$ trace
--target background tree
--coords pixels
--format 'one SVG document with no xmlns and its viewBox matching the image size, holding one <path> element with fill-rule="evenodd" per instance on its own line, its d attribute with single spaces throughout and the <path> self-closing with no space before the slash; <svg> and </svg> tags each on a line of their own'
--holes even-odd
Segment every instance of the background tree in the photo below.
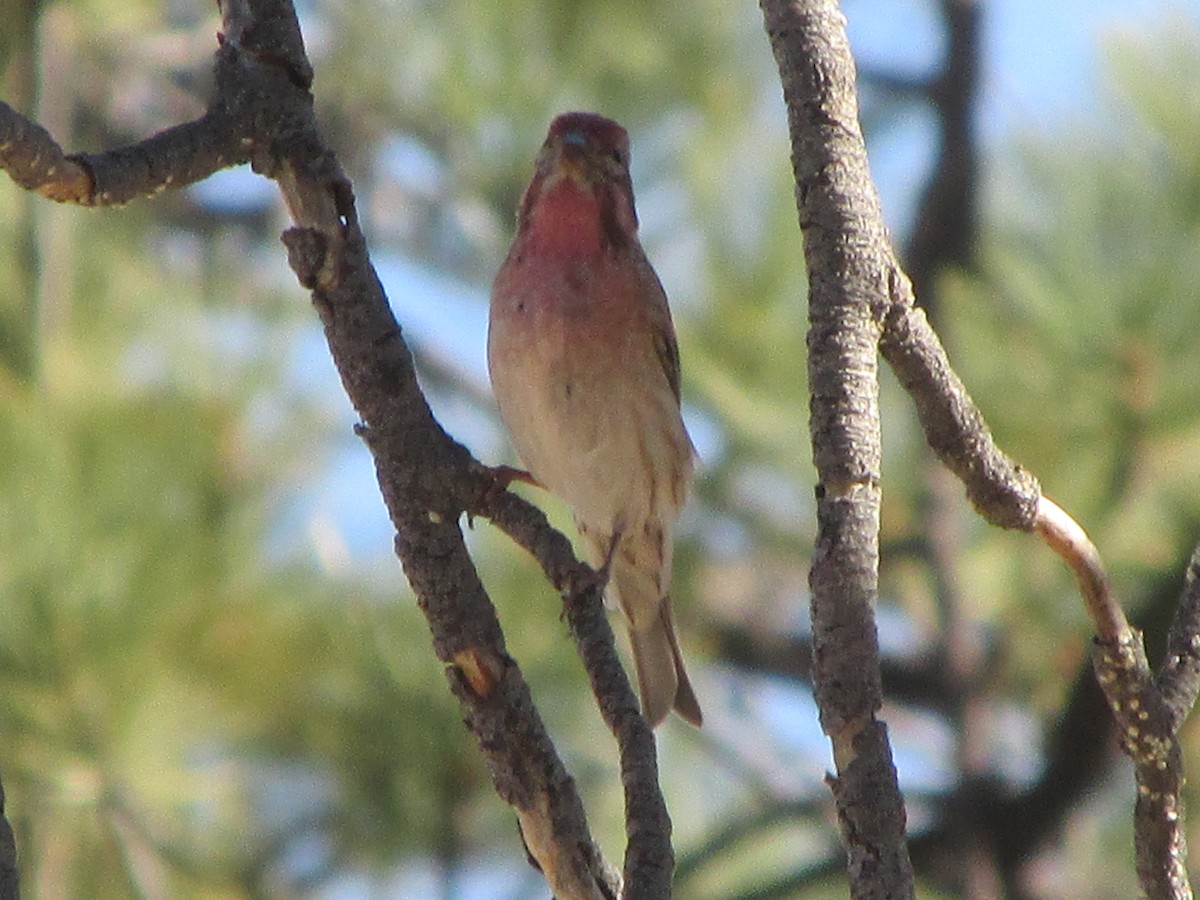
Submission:
<svg viewBox="0 0 1200 900">
<path fill-rule="evenodd" d="M 20 845 L 38 848 L 34 896 L 276 892 L 333 878 L 389 879 L 434 870 L 447 897 L 480 880 L 499 890 L 532 890 L 519 872 L 480 862 L 497 843 L 514 860 L 515 836 L 458 728 L 410 606 L 393 602 L 395 575 L 348 585 L 336 533 L 300 486 L 328 471 L 314 460 L 314 419 L 336 454 L 349 417 L 311 394 L 305 328 L 274 244 L 278 214 L 235 188 L 171 195 L 113 218 L 34 209 L 12 190 L 0 226 L 13 229 L 10 299 L 39 302 L 12 316 L 5 484 L 6 675 L 3 774 Z M 662 742 L 685 896 L 791 895 L 840 869 L 840 852 L 822 822 L 824 762 L 796 740 L 796 652 L 786 650 L 787 679 L 772 678 L 781 645 L 798 636 L 812 518 L 802 454 L 803 314 L 794 301 L 800 274 L 783 140 L 760 22 L 717 5 L 668 20 L 626 4 L 544 4 L 525 18 L 454 3 L 412 8 L 399 37 L 387 27 L 389 6 L 316 7 L 320 111 L 354 176 L 376 249 L 484 285 L 504 249 L 511 207 L 549 113 L 568 106 L 600 106 L 632 127 L 645 231 L 681 319 L 688 399 L 708 464 L 677 577 L 685 629 L 718 660 L 702 680 L 719 713 L 704 734 L 665 732 Z M 1050 153 L 983 196 L 1038 198 L 1035 210 L 985 203 L 980 271 L 947 279 L 942 324 L 1001 440 L 1079 514 L 1100 541 L 1124 590 L 1173 605 L 1194 517 L 1187 484 L 1186 307 L 1196 166 L 1179 109 L 1161 107 L 1141 51 L 1126 47 L 1123 66 L 1146 121 L 1127 149 L 1097 136 L 1063 154 L 1078 173 L 1094 152 L 1096 177 L 1062 185 Z M 1124 818 L 1128 789 L 1095 806 L 1092 842 L 1059 824 L 1110 770 L 1112 742 L 1070 732 L 1069 686 L 1084 664 L 1086 629 L 1057 564 L 1005 538 L 963 522 L 956 573 L 967 635 L 982 657 L 971 686 L 981 753 L 955 792 L 954 763 L 929 753 L 948 722 L 961 729 L 954 681 L 938 666 L 939 572 L 920 512 L 919 439 L 887 446 L 884 595 L 896 612 L 883 637 L 908 636 L 888 684 L 908 706 L 889 711 L 914 812 L 914 840 L 932 845 L 954 816 L 999 823 L 983 843 L 1005 884 L 1030 893 L 1131 893 L 1128 828 L 1104 854 L 1095 845 Z M 196 113 L 213 28 L 137 6 L 98 35 L 85 7 L 45 13 L 43 107 L 72 113 L 51 130 L 68 147 L 114 146 Z M 553 597 L 520 554 L 482 528 L 474 538 L 513 645 L 555 735 L 574 735 L 571 759 L 604 842 L 614 845 L 621 817 L 611 795 L 612 762 L 558 625 Z M 502 443 L 478 419 L 480 379 L 447 342 L 417 343 L 439 412 L 486 459 L 499 459 Z M 410 264 L 392 299 L 412 318 L 432 300 Z M 1068 847 L 1040 858 L 999 826 L 1034 836 L 1068 835 Z M 958 861 L 920 866 L 929 884 L 956 890 L 966 881 Z M 1082 748 L 1092 751 L 1053 804 L 1041 803 Z M 1009 753 L 987 753 L 988 736 L 1015 729 L 1027 736 Z M 1190 78 L 1184 41 L 1169 54 L 1175 86 Z M 1113 186 L 1122 165 L 1162 187 L 1132 177 L 1127 195 Z M 68 860 L 109 860 L 80 874 L 73 883 Z M 1020 347 L 1021 366 L 993 352 L 998 342 Z M 131 34 L 158 53 L 128 53 Z M 313 567 L 342 575 L 322 587 Z M 1052 736 L 1037 753 L 1039 722 Z"/>
</svg>

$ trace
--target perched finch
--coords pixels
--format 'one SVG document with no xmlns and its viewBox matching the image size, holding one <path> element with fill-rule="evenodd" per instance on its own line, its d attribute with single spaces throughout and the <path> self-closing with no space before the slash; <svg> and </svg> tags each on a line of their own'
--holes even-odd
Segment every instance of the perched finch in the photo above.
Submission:
<svg viewBox="0 0 1200 900">
<path fill-rule="evenodd" d="M 669 592 L 673 549 L 672 527 L 683 505 L 692 474 L 694 450 L 680 414 L 680 363 L 666 295 L 640 244 L 629 169 L 629 138 L 620 124 L 596 114 L 563 113 L 553 121 L 518 211 L 517 235 L 492 287 L 487 358 L 496 399 L 516 450 L 534 478 L 569 504 L 592 565 L 608 571 L 607 598 L 627 619 L 645 719 L 655 727 L 674 709 L 686 720 L 699 727 L 702 714 L 685 671 L 673 625 Z"/>
</svg>

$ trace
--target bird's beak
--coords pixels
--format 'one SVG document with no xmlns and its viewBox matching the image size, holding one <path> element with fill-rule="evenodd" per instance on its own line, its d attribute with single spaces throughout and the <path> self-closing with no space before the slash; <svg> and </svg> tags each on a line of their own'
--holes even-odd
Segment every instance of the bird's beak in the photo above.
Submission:
<svg viewBox="0 0 1200 900">
<path fill-rule="evenodd" d="M 590 167 L 582 139 L 577 137 L 574 133 L 568 133 L 558 142 L 555 149 L 553 171 L 560 178 L 569 179 L 583 186 L 591 185 Z"/>
</svg>

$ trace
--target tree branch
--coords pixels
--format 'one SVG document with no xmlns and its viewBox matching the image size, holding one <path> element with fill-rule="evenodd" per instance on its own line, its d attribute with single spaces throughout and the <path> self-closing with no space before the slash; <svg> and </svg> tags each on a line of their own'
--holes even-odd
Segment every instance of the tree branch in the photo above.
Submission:
<svg viewBox="0 0 1200 900">
<path fill-rule="evenodd" d="M 1075 572 L 1085 604 L 1098 630 L 1093 646 L 1093 667 L 1120 730 L 1122 748 L 1134 763 L 1137 794 L 1135 809 L 1135 858 L 1139 881 L 1148 897 L 1181 900 L 1193 896 L 1186 869 L 1186 847 L 1182 795 L 1184 778 L 1177 732 L 1195 700 L 1200 678 L 1200 591 L 1196 582 L 1199 548 L 1188 566 L 1185 591 L 1169 634 L 1167 653 L 1157 678 L 1151 673 L 1141 632 L 1131 628 L 1113 595 L 1098 552 L 1079 525 L 1055 504 L 1043 497 L 1038 506 L 1037 531 Z"/>
<path fill-rule="evenodd" d="M 12 827 L 5 814 L 5 807 L 3 785 L 0 783 L 0 900 L 19 900 L 19 884 L 17 854 Z"/>
<path fill-rule="evenodd" d="M 536 712 L 517 663 L 507 653 L 499 624 L 467 553 L 457 521 L 466 499 L 484 491 L 483 469 L 437 425 L 417 385 L 412 360 L 369 261 L 355 214 L 349 183 L 317 133 L 307 90 L 293 91 L 304 108 L 285 112 L 265 146 L 283 151 L 267 162 L 299 227 L 285 234 L 290 260 L 302 284 L 311 289 L 342 381 L 364 424 L 360 430 L 374 457 L 381 490 L 397 532 L 396 551 L 433 630 L 435 653 L 448 663 L 451 687 L 467 708 L 467 723 L 485 754 L 497 792 L 516 809 L 525 845 L 558 897 L 614 898 L 619 887 L 589 833 L 580 799 Z M 281 26 L 264 38 L 256 19 L 240 20 L 241 6 L 235 3 L 226 9 L 226 47 L 243 35 L 242 51 L 270 65 L 282 59 L 284 72 L 308 71 L 298 30 Z M 278 21 L 291 4 L 268 1 L 252 4 L 261 21 Z M 628 884 L 631 892 L 642 889 L 636 877 Z"/>
<path fill-rule="evenodd" d="M 911 285 L 893 258 L 889 274 L 891 305 L 884 317 L 880 350 L 914 403 L 926 440 L 942 462 L 963 482 L 973 506 L 986 520 L 1001 527 L 1033 531 L 1040 491 L 1036 478 L 1012 461 L 997 447 L 983 417 L 949 363 L 946 353 L 923 311 L 915 308 Z"/>
<path fill-rule="evenodd" d="M 0 100 L 0 165 L 19 186 L 52 200 L 86 206 L 122 205 L 136 198 L 156 195 L 166 189 L 183 187 L 203 179 L 221 169 L 249 161 L 248 148 L 232 127 L 233 121 L 223 110 L 213 109 L 197 120 L 170 128 L 135 145 L 98 154 L 65 154 L 49 133 Z"/>
<path fill-rule="evenodd" d="M 431 629 L 435 654 L 445 663 L 451 688 L 465 706 L 467 727 L 476 737 L 498 794 L 515 808 L 526 847 L 557 897 L 612 900 L 622 887 L 590 835 L 580 798 L 536 711 L 517 662 L 508 655 L 498 620 L 465 548 L 457 519 L 466 508 L 493 515 L 516 529 L 567 597 L 567 616 L 605 718 L 618 738 L 627 802 L 627 834 L 624 898 L 669 897 L 672 863 L 669 819 L 659 790 L 653 736 L 642 719 L 616 654 L 595 578 L 536 509 L 503 491 L 485 503 L 477 501 L 495 490 L 495 479 L 437 424 L 416 382 L 412 358 L 372 267 L 356 215 L 352 187 L 316 127 L 309 88 L 313 77 L 291 3 L 284 0 L 227 0 L 222 4 L 223 30 L 215 64 L 217 94 L 206 115 L 128 148 L 92 155 L 64 155 L 48 133 L 5 106 L 0 106 L 0 164 L 19 184 L 53 199 L 87 205 L 113 204 L 191 183 L 222 167 L 246 161 L 277 182 L 296 226 L 284 234 L 290 264 L 313 298 L 343 385 L 362 421 L 359 431 L 373 454 L 380 488 L 396 531 L 395 548 Z"/>
<path fill-rule="evenodd" d="M 670 897 L 674 864 L 670 821 L 660 789 L 653 733 L 640 713 L 636 696 L 618 656 L 594 571 L 575 559 L 569 540 L 549 527 L 543 513 L 509 492 L 488 491 L 485 484 L 468 511 L 485 516 L 534 557 L 553 586 L 564 595 L 566 617 L 578 651 L 584 663 L 604 721 L 617 739 L 627 814 L 626 827 L 628 846 L 623 875 L 627 885 L 641 885 L 647 890 L 646 897 Z"/>
<path fill-rule="evenodd" d="M 1139 788 L 1136 840 L 1139 878 L 1151 897 L 1188 897 L 1179 788 L 1183 781 L 1174 731 L 1195 694 L 1200 671 L 1193 646 L 1200 647 L 1200 615 L 1191 604 L 1193 573 L 1173 638 L 1174 655 L 1163 669 L 1173 703 L 1169 705 L 1151 676 L 1139 634 L 1130 628 L 1108 585 L 1098 553 L 1081 528 L 1042 494 L 1035 478 L 999 451 L 983 418 L 953 370 L 891 250 L 868 173 L 853 94 L 853 67 L 835 0 L 761 0 L 768 30 L 781 74 L 789 118 L 798 201 L 810 282 L 809 372 L 815 465 L 818 471 L 819 537 L 812 570 L 815 687 L 823 726 L 831 737 L 841 776 L 843 760 L 860 763 L 869 758 L 856 742 L 849 757 L 847 735 L 856 740 L 879 707 L 879 663 L 871 613 L 876 587 L 878 508 L 878 414 L 872 337 L 914 401 L 926 438 L 943 463 L 961 479 L 976 510 L 994 525 L 1036 532 L 1072 567 L 1097 630 L 1095 668 L 1135 764 Z M 903 815 L 883 736 L 871 758 L 888 821 L 901 823 L 883 832 L 854 831 L 856 805 L 838 790 L 851 783 L 843 776 L 834 785 L 855 895 L 910 896 L 912 879 L 903 842 Z"/>
<path fill-rule="evenodd" d="M 1193 896 L 1186 868 L 1187 856 L 1182 794 L 1184 778 L 1177 733 L 1196 698 L 1200 677 L 1200 554 L 1198 547 L 1190 561 L 1185 579 L 1185 589 L 1169 633 L 1167 652 L 1156 676 L 1151 674 L 1140 631 L 1133 629 L 1109 639 L 1097 637 L 1093 650 L 1093 663 L 1121 733 L 1122 747 L 1134 762 L 1137 794 L 1134 817 L 1136 866 L 1141 885 L 1148 897 L 1182 900 Z"/>
<path fill-rule="evenodd" d="M 1128 640 L 1131 630 L 1123 611 L 1113 595 L 1110 584 L 1098 551 L 1081 527 L 1055 503 L 1042 496 L 1038 503 L 1035 525 L 1036 532 L 1068 565 L 1076 576 L 1086 609 L 1094 622 L 1099 641 L 1122 643 Z"/>
<path fill-rule="evenodd" d="M 887 295 L 887 275 L 894 265 L 867 166 L 854 89 L 854 67 L 839 10 L 834 0 L 761 0 L 766 27 L 780 73 L 788 113 L 798 208 L 809 280 L 809 352 L 810 426 L 817 483 L 818 537 L 811 570 L 814 685 L 822 726 L 832 743 L 838 777 L 830 777 L 848 860 L 852 896 L 898 898 L 913 895 L 913 878 L 905 841 L 905 817 L 885 725 L 876 718 L 882 702 L 878 643 L 874 615 L 878 584 L 878 557 L 880 445 L 876 352 L 880 331 L 876 310 Z"/>
<path fill-rule="evenodd" d="M 982 416 L 953 371 L 938 338 L 921 311 L 914 308 L 911 284 L 897 266 L 890 274 L 893 301 L 884 318 L 880 349 L 915 402 L 926 439 L 942 461 L 963 481 L 975 509 L 992 524 L 1036 532 L 1075 572 L 1086 608 L 1097 630 L 1094 668 L 1116 718 L 1127 734 L 1122 746 L 1134 761 L 1139 784 L 1135 839 L 1140 881 L 1150 897 L 1191 897 L 1183 865 L 1182 807 L 1177 798 L 1182 775 L 1174 733 L 1158 714 L 1148 726 L 1139 716 L 1151 708 L 1159 710 L 1164 705 L 1151 679 L 1140 634 L 1131 629 L 1111 590 L 1098 552 L 1080 526 L 1056 504 L 1041 495 L 1036 479 L 998 450 Z M 1149 727 L 1156 753 L 1150 754 L 1145 743 L 1130 740 L 1130 729 L 1143 736 Z M 1138 721 L 1125 721 L 1131 713 Z"/>
</svg>

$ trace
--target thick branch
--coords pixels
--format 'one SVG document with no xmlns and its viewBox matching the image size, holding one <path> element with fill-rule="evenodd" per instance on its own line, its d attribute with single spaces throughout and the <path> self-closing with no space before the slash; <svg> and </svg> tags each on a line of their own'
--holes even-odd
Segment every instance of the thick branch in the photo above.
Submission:
<svg viewBox="0 0 1200 900">
<path fill-rule="evenodd" d="M 417 385 L 411 356 L 370 263 L 355 213 L 350 187 L 315 128 L 307 91 L 290 79 L 273 78 L 256 86 L 251 80 L 258 70 L 279 59 L 284 72 L 305 71 L 307 64 L 295 30 L 259 31 L 253 22 L 237 18 L 247 12 L 236 4 L 226 10 L 226 46 L 220 58 L 243 71 L 243 91 L 292 85 L 273 133 L 262 136 L 259 147 L 273 153 L 262 164 L 278 181 L 298 227 L 285 235 L 290 260 L 302 283 L 310 288 L 344 387 L 364 423 L 360 430 L 375 459 L 379 484 L 397 533 L 395 548 L 433 633 L 435 653 L 448 664 L 450 684 L 467 709 L 467 727 L 476 735 L 498 793 L 516 808 L 525 844 L 559 897 L 604 898 L 615 896 L 616 887 L 588 830 L 580 799 L 538 716 L 517 663 L 507 653 L 499 624 L 465 548 L 457 522 L 463 485 L 473 464 L 468 454 L 437 425 Z M 276 21 L 290 3 L 255 3 L 255 13 Z M 275 44 L 260 46 L 253 41 L 266 32 Z M 260 66 L 242 66 L 244 56 L 259 60 Z M 246 42 L 238 48 L 232 35 L 242 35 Z"/>
<path fill-rule="evenodd" d="M 380 487 L 397 532 L 396 549 L 432 632 L 434 648 L 467 712 L 467 725 L 477 737 L 498 793 L 516 808 L 525 844 L 559 898 L 612 898 L 620 885 L 590 836 L 579 797 L 538 716 L 517 663 L 508 656 L 499 624 L 463 544 L 457 518 L 493 486 L 489 473 L 437 425 L 416 382 L 412 359 L 373 269 L 357 221 L 351 187 L 315 126 L 309 89 L 312 77 L 291 3 L 281 0 L 227 0 L 216 67 L 217 96 L 205 117 L 116 152 L 66 157 L 46 132 L 6 107 L 0 107 L 0 163 L 22 185 L 56 199 L 91 205 L 116 203 L 194 181 L 225 165 L 246 161 L 278 182 L 296 226 L 284 235 L 292 268 L 312 294 L 343 384 L 363 423 L 359 429 L 374 457 Z M 669 821 L 658 786 L 653 737 L 640 716 L 615 650 L 594 578 L 537 511 L 513 495 L 492 502 L 513 520 L 524 517 L 524 541 L 545 550 L 536 554 L 561 590 L 569 582 L 567 614 L 603 711 L 620 744 L 629 836 L 624 897 L 669 897 L 672 862 Z"/>
<path fill-rule="evenodd" d="M 877 598 L 880 446 L 876 352 L 880 329 L 876 312 L 886 301 L 891 258 L 858 122 L 853 65 L 840 13 L 834 0 L 761 0 L 766 27 L 781 76 L 788 117 L 799 214 L 809 279 L 809 377 L 813 454 L 819 480 L 817 488 L 818 539 L 810 575 L 814 648 L 814 686 L 823 728 L 830 737 L 839 774 L 831 780 L 846 848 L 853 897 L 911 897 L 912 875 L 904 837 L 905 818 L 885 726 L 875 717 L 883 701 L 874 607 Z"/>
<path fill-rule="evenodd" d="M 821 482 L 818 488 L 819 539 L 813 566 L 814 681 L 823 725 L 832 737 L 840 774 L 849 735 L 878 709 L 878 661 L 873 632 L 865 631 L 875 593 L 878 438 L 871 335 L 914 400 L 928 441 L 944 464 L 962 480 L 976 509 L 994 525 L 1036 532 L 1072 567 L 1097 630 L 1096 670 L 1138 771 L 1137 845 L 1139 879 L 1152 897 L 1188 897 L 1179 791 L 1182 780 L 1175 731 L 1200 682 L 1200 613 L 1186 600 L 1166 667 L 1171 704 L 1152 679 L 1141 643 L 1112 595 L 1096 549 L 1069 516 L 1041 495 L 1037 481 L 998 450 L 982 417 L 951 368 L 944 351 L 923 313 L 914 308 L 912 288 L 888 246 L 859 135 L 852 91 L 852 66 L 833 0 L 762 0 L 788 107 L 798 199 L 810 280 L 810 377 L 814 458 Z M 864 878 L 855 863 L 880 860 L 864 852 L 872 840 L 853 830 L 853 807 L 837 789 L 851 783 L 843 776 L 834 786 L 851 860 L 852 891 L 878 890 L 884 874 L 873 868 Z M 884 807 L 893 804 L 894 781 L 884 775 Z M 904 853 L 902 828 L 883 852 Z M 909 879 L 906 857 L 893 876 Z M 859 665 L 857 672 L 840 665 L 845 658 Z"/>
</svg>

